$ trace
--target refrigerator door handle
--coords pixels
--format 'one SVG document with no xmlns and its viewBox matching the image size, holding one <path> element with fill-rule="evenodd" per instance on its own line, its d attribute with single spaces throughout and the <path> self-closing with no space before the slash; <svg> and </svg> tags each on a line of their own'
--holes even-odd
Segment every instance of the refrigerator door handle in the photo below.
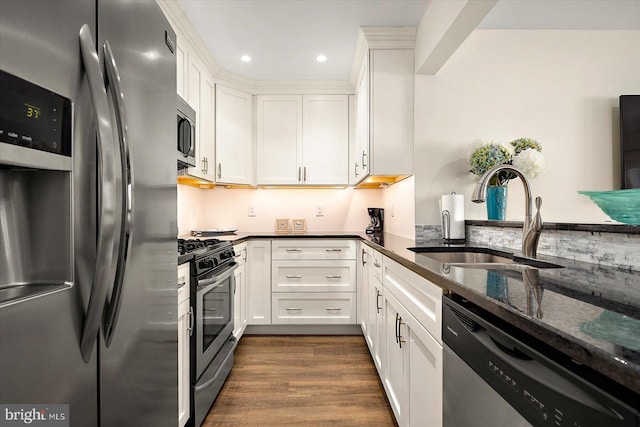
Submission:
<svg viewBox="0 0 640 427">
<path fill-rule="evenodd" d="M 115 148 L 112 138 L 112 127 L 106 92 L 95 43 L 89 26 L 84 24 L 79 32 L 79 36 L 82 59 L 87 77 L 90 95 L 96 120 L 97 132 L 98 179 L 99 185 L 98 197 L 99 215 L 98 220 L 96 264 L 89 302 L 82 330 L 80 349 L 83 360 L 88 363 L 95 345 L 109 285 L 113 283 L 114 277 L 112 265 L 112 256 L 114 251 L 116 220 L 116 204 L 117 190 L 116 185 Z"/>
<path fill-rule="evenodd" d="M 133 216 L 133 187 L 134 179 L 127 132 L 127 118 L 124 105 L 124 96 L 120 84 L 120 76 L 114 56 L 108 40 L 103 44 L 103 55 L 107 87 L 114 103 L 116 121 L 118 133 L 121 171 L 122 175 L 120 195 L 122 201 L 121 205 L 120 222 L 121 226 L 118 238 L 118 252 L 115 279 L 110 301 L 107 305 L 103 317 L 105 346 L 109 347 L 117 323 L 122 297 L 126 267 L 130 246 Z"/>
</svg>

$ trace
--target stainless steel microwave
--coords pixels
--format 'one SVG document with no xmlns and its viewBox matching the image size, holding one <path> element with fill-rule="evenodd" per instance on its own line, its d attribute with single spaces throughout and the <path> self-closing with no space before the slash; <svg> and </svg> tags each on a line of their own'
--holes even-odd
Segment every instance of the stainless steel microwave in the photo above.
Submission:
<svg viewBox="0 0 640 427">
<path fill-rule="evenodd" d="M 177 96 L 177 165 L 178 169 L 182 169 L 195 166 L 196 132 L 196 113 L 181 96 Z"/>
</svg>

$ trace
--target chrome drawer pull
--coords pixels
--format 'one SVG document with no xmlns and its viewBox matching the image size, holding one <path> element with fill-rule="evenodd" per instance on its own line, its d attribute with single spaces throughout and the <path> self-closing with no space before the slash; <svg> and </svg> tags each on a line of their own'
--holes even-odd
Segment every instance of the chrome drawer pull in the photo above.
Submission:
<svg viewBox="0 0 640 427">
<path fill-rule="evenodd" d="M 340 275 L 325 275 L 326 279 L 340 279 L 343 277 Z"/>
<path fill-rule="evenodd" d="M 338 248 L 335 248 L 331 249 L 326 249 L 326 252 L 342 252 L 342 249 Z"/>
<path fill-rule="evenodd" d="M 303 249 L 293 248 L 291 249 L 286 249 L 286 252 L 301 252 L 302 250 Z"/>
<path fill-rule="evenodd" d="M 284 310 L 291 311 L 302 311 L 302 308 L 287 308 Z"/>
<path fill-rule="evenodd" d="M 374 261 L 374 265 L 376 268 L 380 268 L 382 266 L 376 261 Z"/>
<path fill-rule="evenodd" d="M 286 278 L 289 279 L 302 279 L 302 276 L 300 275 L 286 275 Z"/>
<path fill-rule="evenodd" d="M 329 307 L 325 309 L 328 311 L 340 311 L 343 309 L 341 308 L 333 308 Z"/>
</svg>

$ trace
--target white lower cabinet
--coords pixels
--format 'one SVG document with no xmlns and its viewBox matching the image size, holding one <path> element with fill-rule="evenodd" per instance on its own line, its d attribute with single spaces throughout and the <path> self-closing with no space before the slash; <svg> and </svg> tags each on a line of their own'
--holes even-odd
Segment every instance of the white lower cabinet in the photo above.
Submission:
<svg viewBox="0 0 640 427">
<path fill-rule="evenodd" d="M 356 321 L 356 299 L 354 293 L 274 293 L 272 295 L 272 324 L 312 324 L 316 325 L 321 324 L 354 324 Z"/>
<path fill-rule="evenodd" d="M 442 366 L 441 315 L 442 289 L 363 243 L 361 256 L 364 264 L 358 279 L 365 283 L 358 283 L 358 291 L 366 292 L 367 304 L 358 305 L 367 311 L 361 321 L 364 335 L 398 424 L 402 427 L 442 426 Z"/>
<path fill-rule="evenodd" d="M 247 243 L 241 243 L 234 246 L 235 260 L 238 264 L 238 268 L 234 272 L 235 283 L 234 298 L 234 327 L 233 334 L 238 341 L 244 332 L 248 323 L 247 310 Z"/>
<path fill-rule="evenodd" d="M 247 308 L 248 325 L 267 325 L 271 323 L 271 240 L 251 240 L 247 242 Z"/>
<path fill-rule="evenodd" d="M 275 239 L 272 244 L 273 256 L 271 275 L 272 292 L 271 301 L 273 324 L 312 325 L 357 324 L 356 311 L 356 241 L 345 239 Z"/>
<path fill-rule="evenodd" d="M 442 426 L 442 347 L 386 288 L 384 292 L 385 332 L 385 354 L 383 360 L 383 383 L 399 426 Z"/>
<path fill-rule="evenodd" d="M 190 415 L 190 362 L 189 351 L 190 347 L 189 342 L 194 320 L 193 314 L 190 310 L 190 298 L 189 294 L 190 288 L 189 282 L 190 276 L 189 262 L 178 266 L 178 284 L 182 286 L 178 290 L 178 426 L 183 427 L 189 419 Z"/>
</svg>

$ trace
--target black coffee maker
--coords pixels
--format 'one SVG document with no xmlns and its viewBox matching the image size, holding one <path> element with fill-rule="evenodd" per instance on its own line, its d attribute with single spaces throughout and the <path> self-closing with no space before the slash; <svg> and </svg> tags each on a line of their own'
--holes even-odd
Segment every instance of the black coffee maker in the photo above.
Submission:
<svg viewBox="0 0 640 427">
<path fill-rule="evenodd" d="M 368 208 L 368 213 L 370 217 L 370 222 L 369 226 L 367 226 L 366 230 L 366 234 L 381 234 L 383 231 L 384 213 L 384 209 L 380 208 Z"/>
</svg>

